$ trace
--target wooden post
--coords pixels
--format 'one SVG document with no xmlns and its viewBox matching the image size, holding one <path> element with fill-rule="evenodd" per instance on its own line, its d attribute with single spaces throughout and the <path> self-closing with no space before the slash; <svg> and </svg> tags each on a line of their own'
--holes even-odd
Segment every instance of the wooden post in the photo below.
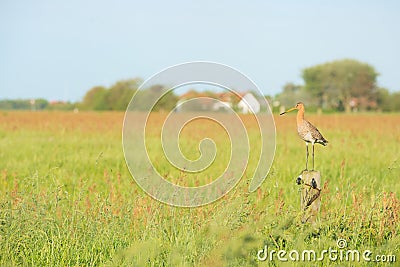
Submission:
<svg viewBox="0 0 400 267">
<path fill-rule="evenodd" d="M 302 223 L 310 222 L 314 224 L 320 208 L 321 200 L 321 177 L 319 171 L 303 171 L 299 177 L 298 182 L 302 185 L 301 194 L 301 209 L 303 213 L 302 216 Z M 300 182 L 299 178 L 302 180 Z"/>
</svg>

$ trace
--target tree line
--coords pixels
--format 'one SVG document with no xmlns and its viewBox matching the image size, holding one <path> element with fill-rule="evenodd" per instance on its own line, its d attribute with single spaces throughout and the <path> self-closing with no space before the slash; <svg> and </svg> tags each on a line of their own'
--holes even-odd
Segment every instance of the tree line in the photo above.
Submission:
<svg viewBox="0 0 400 267">
<path fill-rule="evenodd" d="M 377 86 L 378 73 L 371 65 L 351 59 L 345 59 L 325 63 L 303 69 L 301 74 L 305 85 L 297 85 L 293 83 L 288 83 L 284 85 L 281 93 L 275 96 L 275 100 L 281 105 L 286 106 L 291 106 L 295 102 L 300 100 L 307 103 L 308 107 L 315 108 L 320 108 L 325 110 L 342 111 L 365 111 L 369 110 L 382 111 L 400 111 L 400 92 L 390 93 L 388 89 Z"/>
<path fill-rule="evenodd" d="M 97 86 L 89 90 L 85 95 L 82 102 L 77 105 L 81 110 L 126 110 L 126 109 L 134 94 L 142 100 L 138 102 L 140 106 L 134 107 L 138 110 L 145 110 L 148 108 L 144 105 L 151 99 L 158 99 L 162 94 L 166 93 L 157 103 L 153 109 L 154 111 L 167 110 L 172 110 L 175 106 L 178 100 L 178 98 L 172 91 L 167 93 L 168 88 L 164 85 L 155 85 L 139 90 L 138 89 L 142 81 L 139 77 L 135 79 L 125 80 L 119 81 L 109 88 L 106 88 L 102 86 Z"/>
<path fill-rule="evenodd" d="M 156 85 L 143 89 L 139 91 L 138 89 L 142 81 L 139 77 L 134 79 L 122 80 L 115 83 L 115 84 L 108 88 L 104 86 L 96 86 L 87 91 L 82 101 L 73 103 L 72 102 L 56 101 L 48 101 L 44 99 L 28 99 L 6 100 L 0 100 L 0 110 L 72 110 L 119 111 L 125 111 L 134 94 L 137 94 L 143 100 L 150 99 L 161 94 L 168 89 L 162 85 Z M 178 97 L 171 92 L 165 95 L 156 105 L 153 110 L 156 111 L 173 109 L 178 101 Z M 140 110 L 142 107 L 136 107 Z"/>
<path fill-rule="evenodd" d="M 347 112 L 354 111 L 400 111 L 400 92 L 391 92 L 387 89 L 378 86 L 377 81 L 378 74 L 374 67 L 366 63 L 350 59 L 343 59 L 312 66 L 302 70 L 303 85 L 288 83 L 284 85 L 281 92 L 274 96 L 265 96 L 270 101 L 276 106 L 293 106 L 298 100 L 307 103 L 307 108 Z M 117 82 L 108 88 L 103 86 L 96 86 L 87 91 L 82 101 L 74 103 L 59 101 L 50 102 L 44 99 L 26 100 L 0 100 L 0 109 L 5 110 L 17 109 L 28 110 L 118 110 L 125 110 L 134 94 L 138 94 L 143 100 L 163 94 L 168 89 L 163 85 L 157 85 L 137 91 L 142 81 L 139 77 L 134 79 L 122 80 Z M 155 105 L 154 110 L 170 110 L 174 108 L 179 99 L 173 92 L 169 92 Z"/>
</svg>

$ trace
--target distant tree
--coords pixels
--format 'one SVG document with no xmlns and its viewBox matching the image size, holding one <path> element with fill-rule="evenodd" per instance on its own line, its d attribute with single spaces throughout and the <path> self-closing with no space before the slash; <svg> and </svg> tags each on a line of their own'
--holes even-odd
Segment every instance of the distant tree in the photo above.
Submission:
<svg viewBox="0 0 400 267">
<path fill-rule="evenodd" d="M 277 95 L 276 99 L 280 102 L 281 105 L 286 106 L 294 106 L 297 101 L 299 101 L 299 95 L 301 88 L 301 86 L 290 82 L 284 85 L 281 93 Z"/>
<path fill-rule="evenodd" d="M 176 105 L 178 98 L 173 92 L 174 91 L 168 91 L 170 92 L 166 93 L 167 89 L 163 86 L 157 85 L 152 87 L 148 89 L 154 94 L 158 95 L 162 94 L 163 95 L 159 100 L 154 108 L 154 111 L 169 111 L 173 109 Z"/>
<path fill-rule="evenodd" d="M 34 103 L 36 110 L 42 110 L 47 108 L 49 104 L 49 102 L 45 99 L 41 98 L 39 99 L 35 99 L 35 105 Z"/>
<path fill-rule="evenodd" d="M 379 88 L 377 91 L 377 100 L 379 108 L 383 111 L 400 111 L 400 92 L 398 92 L 390 93 L 388 89 L 384 88 Z"/>
<path fill-rule="evenodd" d="M 376 80 L 378 74 L 372 66 L 355 60 L 345 59 L 322 64 L 304 69 L 302 74 L 305 84 L 305 89 L 315 97 L 319 99 L 319 104 L 321 107 L 334 106 L 343 103 L 345 110 L 349 112 L 351 108 L 350 103 L 352 98 L 362 97 L 366 97 L 365 106 L 371 101 L 376 101 L 376 89 L 377 91 Z"/>
<path fill-rule="evenodd" d="M 82 109 L 91 110 L 103 110 L 107 109 L 107 105 L 106 100 L 107 90 L 105 87 L 101 86 L 96 86 L 89 90 L 85 95 L 82 103 L 81 106 Z"/>
<path fill-rule="evenodd" d="M 390 99 L 391 101 L 389 89 L 384 88 L 378 88 L 377 91 L 377 103 L 380 110 L 385 111 L 389 111 L 391 110 L 391 106 Z"/>
<path fill-rule="evenodd" d="M 132 97 L 138 88 L 142 81 L 139 79 L 131 79 L 127 80 L 119 81 L 112 86 L 107 92 L 105 99 L 107 109 L 112 110 L 125 110 L 127 107 Z"/>
<path fill-rule="evenodd" d="M 11 100 L 0 100 L 0 110 L 11 110 L 12 108 Z"/>
<path fill-rule="evenodd" d="M 0 109 L 3 110 L 12 110 L 13 108 L 13 100 L 10 100 L 6 99 L 4 100 L 0 100 Z"/>
<path fill-rule="evenodd" d="M 0 103 L 0 109 L 5 110 L 29 110 L 36 109 L 36 107 L 33 107 L 31 103 L 31 100 L 25 99 L 17 99 L 13 100 L 1 100 Z"/>
<path fill-rule="evenodd" d="M 400 111 L 400 92 L 398 92 L 390 93 L 388 89 L 384 88 L 378 88 L 377 91 L 377 100 L 378 106 L 380 110 L 385 112 L 396 111 Z"/>
<path fill-rule="evenodd" d="M 142 81 L 138 78 L 132 79 L 119 81 L 113 85 L 108 89 L 102 86 L 98 86 L 94 87 L 87 92 L 81 104 L 80 103 L 80 108 L 88 110 L 125 110 L 127 107 L 132 97 L 138 88 Z"/>
<path fill-rule="evenodd" d="M 131 107 L 135 110 L 148 110 L 152 108 L 152 111 L 168 111 L 173 109 L 176 105 L 178 98 L 172 91 L 167 92 L 168 89 L 162 85 L 154 85 L 148 88 L 138 91 L 135 95 L 137 105 L 135 107 Z M 153 107 L 149 106 L 156 100 L 158 100 Z"/>
<path fill-rule="evenodd" d="M 314 106 L 315 106 L 315 101 L 313 101 L 313 96 L 305 90 L 304 86 L 294 84 L 294 83 L 289 82 L 284 85 L 281 93 L 277 95 L 276 94 L 275 100 L 279 101 L 280 105 L 287 107 L 289 107 L 294 106 L 297 102 L 301 101 L 306 103 L 307 107 Z"/>
<path fill-rule="evenodd" d="M 0 100 L 0 109 L 3 110 L 43 110 L 47 108 L 49 104 L 47 100 L 40 98 L 41 99 L 36 99 L 32 100 L 28 99 L 5 100 Z"/>
<path fill-rule="evenodd" d="M 400 111 L 400 92 L 394 92 L 390 97 L 389 108 L 390 106 L 389 110 L 394 111 Z"/>
</svg>

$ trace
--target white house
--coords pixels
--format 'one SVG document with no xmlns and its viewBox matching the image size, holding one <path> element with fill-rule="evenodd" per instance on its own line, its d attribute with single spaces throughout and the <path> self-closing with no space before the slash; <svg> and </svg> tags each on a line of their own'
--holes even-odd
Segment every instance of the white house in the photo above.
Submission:
<svg viewBox="0 0 400 267">
<path fill-rule="evenodd" d="M 249 93 L 246 93 L 239 102 L 238 105 L 239 110 L 244 113 L 256 113 L 260 112 L 260 105 L 259 101 L 255 98 L 253 94 Z"/>
<path fill-rule="evenodd" d="M 191 111 L 212 111 L 229 112 L 234 109 L 241 113 L 259 113 L 262 108 L 264 108 L 265 103 L 263 101 L 259 102 L 257 98 L 250 92 L 237 94 L 230 92 L 225 92 L 213 95 L 208 93 L 197 92 L 192 90 L 182 95 L 176 105 L 175 110 L 176 112 Z M 187 101 L 196 98 L 196 101 L 190 101 L 186 104 L 183 104 Z"/>
<path fill-rule="evenodd" d="M 229 102 L 222 101 L 218 101 L 214 103 L 213 108 L 214 111 L 230 111 L 232 106 L 233 105 Z"/>
</svg>

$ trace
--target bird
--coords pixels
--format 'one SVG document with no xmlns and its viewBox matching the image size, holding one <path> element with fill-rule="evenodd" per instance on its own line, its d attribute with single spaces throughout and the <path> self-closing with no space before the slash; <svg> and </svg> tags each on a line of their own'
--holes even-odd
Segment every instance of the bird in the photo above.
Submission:
<svg viewBox="0 0 400 267">
<path fill-rule="evenodd" d="M 292 111 L 297 110 L 297 119 L 296 117 L 297 124 L 297 128 L 298 134 L 302 140 L 306 141 L 306 166 L 305 171 L 309 170 L 308 169 L 308 157 L 309 159 L 308 143 L 312 143 L 312 163 L 313 167 L 312 170 L 314 170 L 314 144 L 316 143 L 325 146 L 329 143 L 322 135 L 317 128 L 308 121 L 304 119 L 305 107 L 302 102 L 298 102 L 295 107 L 281 113 L 279 115 L 283 115 Z"/>
</svg>

